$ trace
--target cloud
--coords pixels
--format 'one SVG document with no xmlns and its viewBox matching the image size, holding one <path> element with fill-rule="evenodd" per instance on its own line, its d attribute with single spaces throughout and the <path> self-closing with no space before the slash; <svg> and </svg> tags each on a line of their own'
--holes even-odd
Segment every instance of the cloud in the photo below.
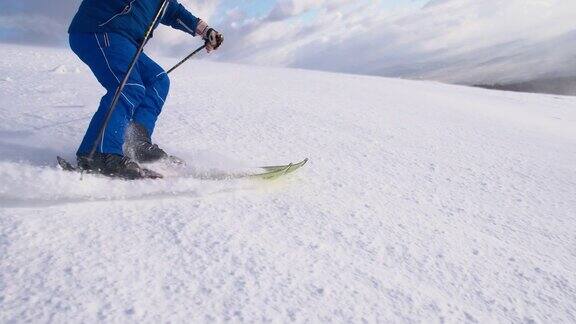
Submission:
<svg viewBox="0 0 576 324">
<path fill-rule="evenodd" d="M 228 42 L 218 58 L 225 60 L 254 64 L 275 65 L 343 72 L 414 78 L 424 78 L 465 84 L 526 81 L 532 78 L 571 75 L 576 75 L 574 60 L 576 26 L 573 22 L 576 12 L 576 2 L 572 0 L 435 0 L 420 10 L 399 13 L 383 11 L 378 2 L 320 1 L 285 1 L 278 3 L 269 16 L 240 22 L 235 17 L 224 26 Z M 311 12 L 315 14 L 314 20 L 293 19 Z"/>
<path fill-rule="evenodd" d="M 320 7 L 324 2 L 323 0 L 280 0 L 276 5 L 271 12 L 268 17 L 269 20 L 274 21 L 278 21 L 293 17 L 298 15 L 308 10 Z"/>
<path fill-rule="evenodd" d="M 79 1 L 67 0 L 52 0 L 48 1 L 32 0 L 1 0 L 0 5 L 0 41 L 6 41 L 20 43 L 29 43 L 47 45 L 58 45 L 65 44 L 67 37 L 66 31 L 68 24 L 80 3 Z"/>
<path fill-rule="evenodd" d="M 413 78 L 423 78 L 468 84 L 479 83 L 524 81 L 532 78 L 576 75 L 575 53 L 576 25 L 572 22 L 576 16 L 576 0 L 431 0 L 424 8 L 388 10 L 381 0 L 279 0 L 270 5 L 268 11 L 255 14 L 250 8 L 264 4 L 241 0 L 187 0 L 182 2 L 190 11 L 208 21 L 225 34 L 225 46 L 209 59 L 252 64 L 282 66 L 354 73 Z M 66 28 L 80 1 L 70 0 L 3 0 L 0 4 L 0 40 L 65 45 Z M 147 50 L 157 55 L 183 56 L 201 44 L 200 40 L 167 28 L 159 28 Z"/>
<path fill-rule="evenodd" d="M 25 44 L 30 43 L 45 45 L 54 45 L 54 40 L 58 40 L 63 43 L 66 35 L 61 33 L 63 26 L 56 21 L 41 15 L 27 15 L 17 14 L 10 16 L 0 16 L 0 36 L 6 41 Z M 30 24 L 30 21 L 34 21 L 34 24 Z"/>
</svg>

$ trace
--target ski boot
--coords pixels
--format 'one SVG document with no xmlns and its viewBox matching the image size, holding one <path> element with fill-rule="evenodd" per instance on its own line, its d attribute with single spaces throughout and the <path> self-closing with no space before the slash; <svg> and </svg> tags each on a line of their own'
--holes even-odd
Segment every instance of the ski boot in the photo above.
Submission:
<svg viewBox="0 0 576 324">
<path fill-rule="evenodd" d="M 102 174 L 110 177 L 119 178 L 130 180 L 147 178 L 151 177 L 147 174 L 148 170 L 141 168 L 138 164 L 127 157 L 115 154 L 95 153 L 93 159 L 91 160 L 86 156 L 77 156 L 78 169 L 90 173 Z"/>
<path fill-rule="evenodd" d="M 152 163 L 164 160 L 177 164 L 184 164 L 183 160 L 173 156 L 169 155 L 157 145 L 152 143 L 151 139 L 145 127 L 136 123 L 134 123 L 129 126 L 126 136 L 125 147 L 125 153 L 139 163 Z"/>
</svg>

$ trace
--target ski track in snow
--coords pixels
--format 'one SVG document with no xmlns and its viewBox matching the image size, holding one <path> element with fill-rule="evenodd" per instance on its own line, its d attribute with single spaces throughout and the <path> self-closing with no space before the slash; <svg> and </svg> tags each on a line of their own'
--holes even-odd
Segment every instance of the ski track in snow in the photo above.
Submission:
<svg viewBox="0 0 576 324">
<path fill-rule="evenodd" d="M 155 135 L 156 141 L 200 170 L 221 170 L 294 161 L 310 157 L 309 165 L 281 181 L 211 180 L 174 176 L 158 181 L 129 182 L 65 173 L 56 169 L 56 154 L 71 159 L 102 92 L 86 67 L 65 50 L 2 45 L 0 67 L 0 322 L 282 322 L 527 322 L 576 323 L 576 98 L 501 92 L 424 82 L 191 61 L 172 75 L 172 91 Z"/>
</svg>

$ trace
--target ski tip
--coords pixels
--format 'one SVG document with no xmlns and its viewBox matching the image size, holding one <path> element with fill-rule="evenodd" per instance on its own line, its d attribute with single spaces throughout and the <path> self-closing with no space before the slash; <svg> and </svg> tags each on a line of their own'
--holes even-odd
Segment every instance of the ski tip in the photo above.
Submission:
<svg viewBox="0 0 576 324">
<path fill-rule="evenodd" d="M 250 175 L 249 177 L 262 179 L 267 180 L 273 180 L 279 178 L 283 176 L 291 173 L 299 169 L 305 165 L 310 159 L 307 158 L 297 163 L 291 163 L 286 165 L 280 166 L 273 166 L 261 167 L 267 172 L 256 174 Z"/>
<path fill-rule="evenodd" d="M 296 163 L 292 163 L 291 162 L 290 167 L 295 167 L 299 168 L 304 166 L 308 163 L 309 159 L 307 158 L 306 158 L 300 162 Z"/>
<path fill-rule="evenodd" d="M 309 159 L 307 158 L 305 158 L 305 159 L 299 162 L 295 163 L 290 163 L 290 168 L 288 169 L 295 168 L 293 167 L 298 168 L 305 166 L 308 163 Z"/>
<path fill-rule="evenodd" d="M 77 171 L 77 170 L 73 165 L 63 158 L 59 156 L 57 156 L 58 165 L 59 165 L 62 170 L 67 171 Z"/>
</svg>

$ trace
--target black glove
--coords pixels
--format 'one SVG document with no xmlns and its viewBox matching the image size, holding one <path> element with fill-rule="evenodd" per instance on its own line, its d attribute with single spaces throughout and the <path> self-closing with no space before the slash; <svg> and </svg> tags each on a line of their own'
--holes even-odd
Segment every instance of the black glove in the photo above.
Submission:
<svg viewBox="0 0 576 324">
<path fill-rule="evenodd" d="M 206 48 L 208 52 L 218 49 L 224 40 L 223 35 L 219 33 L 214 29 L 209 27 L 207 23 L 201 19 L 197 23 L 196 31 L 195 32 L 195 36 L 201 36 L 205 42 Z"/>
<path fill-rule="evenodd" d="M 223 35 L 218 32 L 212 28 L 208 28 L 202 36 L 205 41 L 207 51 L 210 52 L 214 50 L 217 50 L 222 44 L 224 40 Z"/>
</svg>

